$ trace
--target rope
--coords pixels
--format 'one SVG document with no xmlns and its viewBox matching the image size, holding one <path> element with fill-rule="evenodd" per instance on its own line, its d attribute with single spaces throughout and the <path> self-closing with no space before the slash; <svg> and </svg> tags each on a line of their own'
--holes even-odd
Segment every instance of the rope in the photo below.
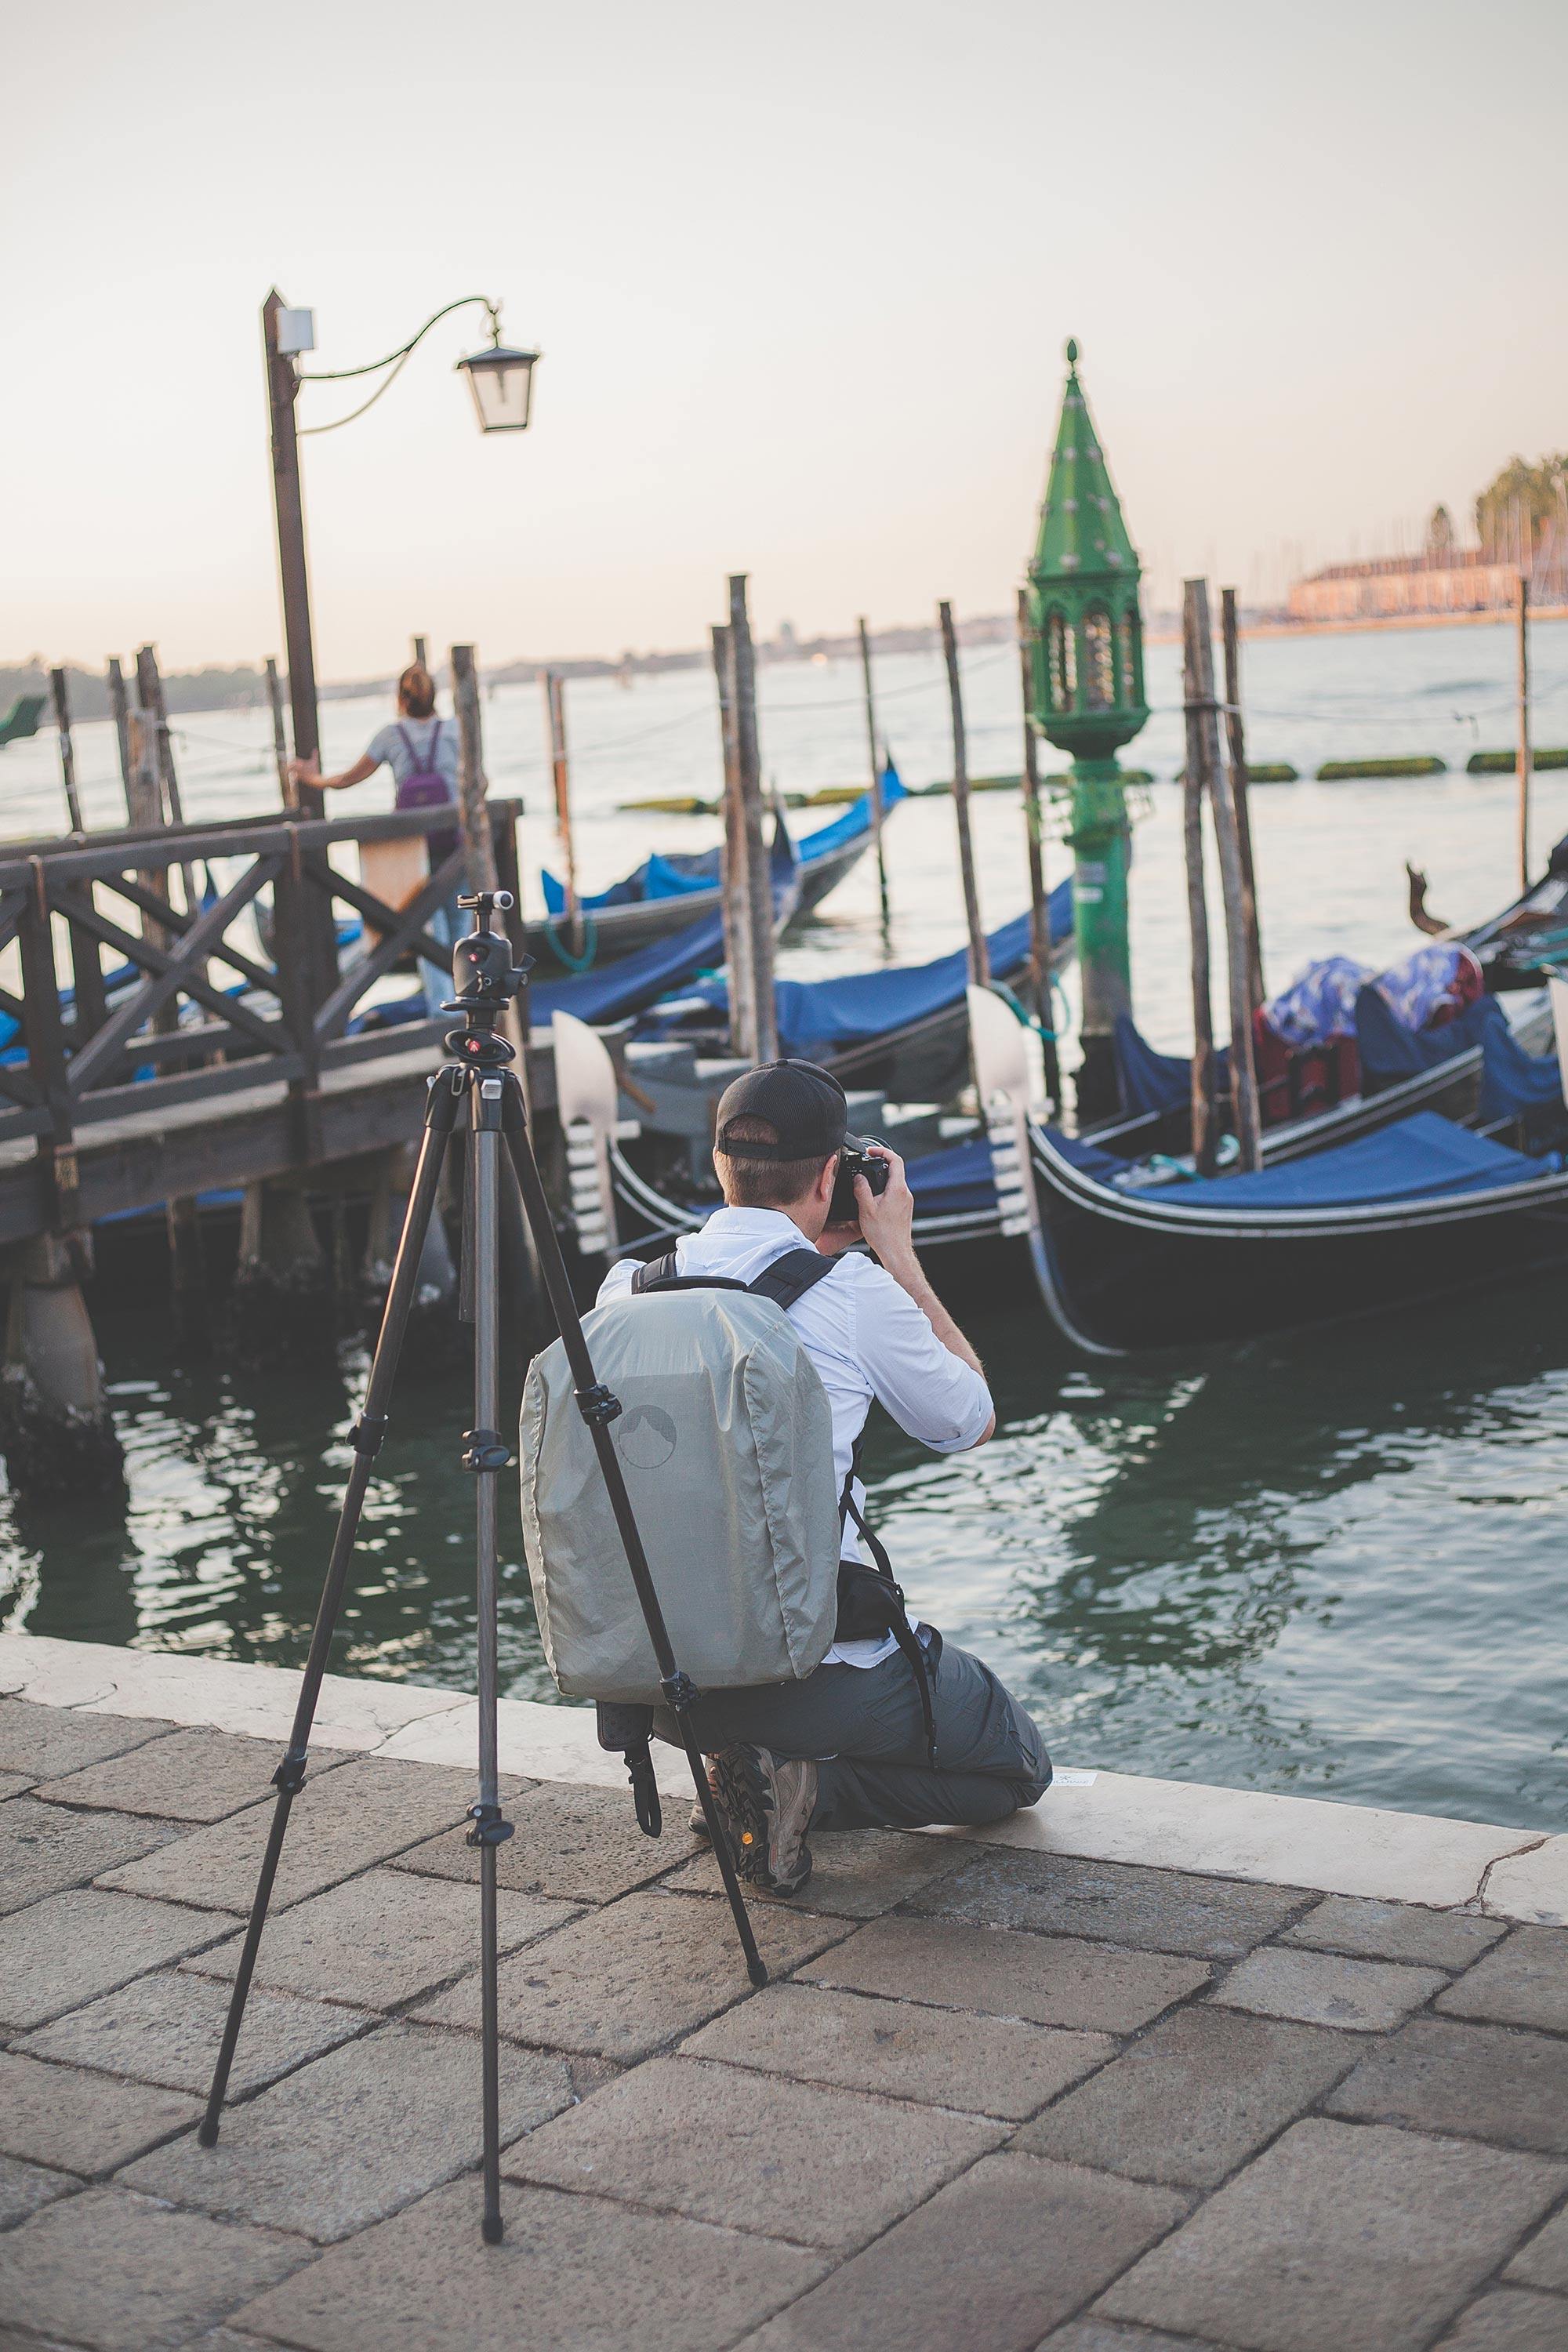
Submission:
<svg viewBox="0 0 1568 2352">
<path fill-rule="evenodd" d="M 562 940 L 553 919 L 547 913 L 545 920 L 545 931 L 552 951 L 569 972 L 575 976 L 584 973 L 594 966 L 596 956 L 598 936 L 596 925 L 591 913 L 580 913 L 580 919 L 584 924 L 584 951 L 580 958 L 574 956 Z"/>
</svg>

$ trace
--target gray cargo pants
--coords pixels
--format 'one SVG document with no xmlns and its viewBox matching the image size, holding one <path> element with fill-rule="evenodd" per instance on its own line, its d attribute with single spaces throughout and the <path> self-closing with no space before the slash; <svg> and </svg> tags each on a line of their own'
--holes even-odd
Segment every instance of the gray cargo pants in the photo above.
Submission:
<svg viewBox="0 0 1568 2352">
<path fill-rule="evenodd" d="M 907 1660 L 897 1652 L 874 1668 L 826 1664 L 800 1682 L 705 1694 L 693 1710 L 693 1723 L 704 1753 L 741 1740 L 761 1745 L 784 1757 L 816 1759 L 820 1779 L 811 1830 L 991 1824 L 1038 1801 L 1050 1782 L 1051 1768 L 1041 1734 L 1029 1716 L 982 1661 L 950 1643 L 943 1644 L 932 1682 L 937 1766 L 931 1767 L 916 1679 Z M 678 1738 L 672 1716 L 655 1710 L 655 1735 L 672 1742 Z"/>
</svg>

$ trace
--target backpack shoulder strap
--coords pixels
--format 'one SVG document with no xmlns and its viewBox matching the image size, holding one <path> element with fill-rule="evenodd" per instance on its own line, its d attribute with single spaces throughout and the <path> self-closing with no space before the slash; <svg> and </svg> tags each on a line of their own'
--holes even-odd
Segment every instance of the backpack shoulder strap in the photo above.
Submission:
<svg viewBox="0 0 1568 2352">
<path fill-rule="evenodd" d="M 678 1274 L 676 1253 L 670 1252 L 637 1268 L 631 1282 L 634 1295 L 645 1295 L 652 1291 L 706 1289 L 727 1289 L 745 1292 L 749 1286 L 734 1279 L 715 1276 L 683 1276 Z"/>
<path fill-rule="evenodd" d="M 676 1254 L 672 1251 L 637 1266 L 632 1277 L 632 1290 L 637 1296 L 676 1276 Z"/>
<path fill-rule="evenodd" d="M 751 1294 L 769 1299 L 785 1310 L 834 1270 L 838 1260 L 809 1248 L 804 1247 L 785 1252 L 745 1287 Z"/>
</svg>

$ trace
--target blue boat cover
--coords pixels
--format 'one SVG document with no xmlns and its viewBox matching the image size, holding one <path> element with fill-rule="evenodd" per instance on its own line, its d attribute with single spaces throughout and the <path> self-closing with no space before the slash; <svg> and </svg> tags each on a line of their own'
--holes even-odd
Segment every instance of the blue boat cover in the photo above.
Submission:
<svg viewBox="0 0 1568 2352">
<path fill-rule="evenodd" d="M 1458 1126 L 1432 1111 L 1420 1111 L 1378 1132 L 1305 1158 L 1256 1172 L 1184 1182 L 1157 1195 L 1173 1207 L 1313 1209 L 1437 1198 L 1536 1179 L 1544 1173 L 1542 1163 Z"/>
<path fill-rule="evenodd" d="M 1483 1058 L 1479 1115 L 1485 1120 L 1521 1118 L 1532 1140 L 1553 1139 L 1568 1121 L 1559 1063 L 1555 1051 L 1540 1057 L 1527 1054 L 1500 1013 L 1496 1025 L 1488 1029 L 1482 1040 Z"/>
<path fill-rule="evenodd" d="M 720 852 L 716 846 L 710 851 L 666 856 L 655 852 L 628 876 L 602 892 L 584 897 L 580 903 L 585 912 L 657 900 L 716 887 L 720 875 Z M 804 864 L 843 847 L 870 831 L 870 796 L 868 791 L 846 809 L 840 817 L 806 835 L 796 844 L 796 853 Z M 552 872 L 543 868 L 541 878 L 547 914 L 552 919 L 565 913 L 565 886 Z M 890 761 L 883 772 L 884 814 L 909 794 Z"/>
<path fill-rule="evenodd" d="M 907 1162 L 906 1174 L 916 1201 L 917 1214 L 929 1217 L 994 1212 L 996 1202 L 989 1143 L 983 1136 Z M 1087 1140 L 1069 1137 L 1052 1127 L 1045 1130 L 1057 1150 L 1073 1165 L 1105 1181 L 1129 1164 Z"/>
<path fill-rule="evenodd" d="M 1367 985 L 1359 992 L 1355 1006 L 1355 1028 L 1364 1093 L 1374 1093 L 1436 1066 L 1458 1054 L 1482 1044 L 1494 1029 L 1509 1034 L 1506 1016 L 1495 997 L 1480 997 L 1451 1022 L 1436 1029 L 1412 1030 L 1400 1020 L 1377 985 Z"/>
<path fill-rule="evenodd" d="M 1125 1110 L 1131 1116 L 1149 1116 L 1174 1109 L 1190 1101 L 1191 1065 L 1189 1057 L 1167 1055 L 1155 1050 L 1138 1031 L 1130 1015 L 1118 1014 L 1113 1032 L 1113 1045 Z M 1229 1046 L 1216 1054 L 1215 1090 L 1223 1094 L 1229 1088 Z"/>
<path fill-rule="evenodd" d="M 724 957 L 722 915 L 716 911 L 637 952 L 584 974 L 530 987 L 531 1023 L 542 1025 L 558 1009 L 595 1026 L 629 1018 Z"/>
<path fill-rule="evenodd" d="M 795 1058 L 820 1059 L 961 1004 L 967 984 L 967 953 L 961 950 L 922 966 L 898 967 L 814 982 L 779 980 L 774 988 L 781 1051 Z M 1029 955 L 1029 918 L 1025 914 L 989 935 L 988 949 L 993 975 L 1001 980 L 1020 971 Z M 1073 923 L 1070 877 L 1049 895 L 1048 912 L 1051 940 L 1068 937 Z M 715 1012 L 728 1013 L 727 982 L 716 974 L 688 992 Z"/>
</svg>

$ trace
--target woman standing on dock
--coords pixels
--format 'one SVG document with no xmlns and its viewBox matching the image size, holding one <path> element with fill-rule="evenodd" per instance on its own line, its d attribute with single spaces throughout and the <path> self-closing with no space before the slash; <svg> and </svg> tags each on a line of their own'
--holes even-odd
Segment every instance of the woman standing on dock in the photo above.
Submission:
<svg viewBox="0 0 1568 2352">
<path fill-rule="evenodd" d="M 416 662 L 404 670 L 397 682 L 397 719 L 379 729 L 359 760 L 340 772 L 323 775 L 315 761 L 293 760 L 289 767 L 291 780 L 325 792 L 352 787 L 368 780 L 384 764 L 391 767 L 395 783 L 395 806 L 400 810 L 455 803 L 459 763 L 458 730 L 456 722 L 436 715 L 436 686 L 425 665 Z M 457 841 L 456 832 L 432 833 L 424 845 L 417 841 L 380 844 L 381 856 L 373 862 L 362 847 L 362 876 L 366 887 L 393 906 L 406 904 L 426 879 L 425 851 L 432 866 L 449 855 Z M 424 961 L 419 967 L 428 1008 L 435 1013 L 452 989 L 451 974 Z M 433 936 L 449 946 L 454 936 L 454 907 L 442 907 L 425 926 Z"/>
</svg>

